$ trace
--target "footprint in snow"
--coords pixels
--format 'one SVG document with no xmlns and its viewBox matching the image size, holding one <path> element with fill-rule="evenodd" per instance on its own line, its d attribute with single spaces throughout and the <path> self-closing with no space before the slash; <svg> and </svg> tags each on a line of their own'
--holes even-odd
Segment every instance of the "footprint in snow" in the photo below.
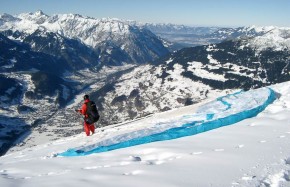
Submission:
<svg viewBox="0 0 290 187">
<path fill-rule="evenodd" d="M 236 182 L 232 182 L 232 184 L 233 186 L 238 185 L 240 185 L 240 183 Z"/>
<path fill-rule="evenodd" d="M 255 176 L 246 176 L 242 177 L 242 180 L 247 181 L 249 181 L 257 177 Z"/>
<path fill-rule="evenodd" d="M 83 169 L 88 170 L 92 170 L 102 168 L 109 168 L 113 166 L 110 165 L 99 165 L 95 166 L 90 166 L 82 168 Z"/>
<path fill-rule="evenodd" d="M 135 170 L 135 171 L 123 173 L 123 175 L 128 176 L 133 175 L 137 175 L 142 173 L 142 171 L 140 170 Z"/>
<path fill-rule="evenodd" d="M 237 146 L 235 147 L 237 148 L 243 148 L 245 146 L 242 144 Z"/>
<path fill-rule="evenodd" d="M 1 176 L 5 177 L 8 176 L 7 171 L 8 170 L 0 170 L 0 176 Z"/>
<path fill-rule="evenodd" d="M 28 176 L 29 177 L 26 177 L 20 178 L 24 180 L 32 179 L 32 177 Z"/>
<path fill-rule="evenodd" d="M 142 159 L 144 160 L 143 164 L 144 163 L 148 165 L 159 165 L 165 163 L 169 161 L 172 161 L 176 159 L 180 159 L 182 157 L 178 155 L 176 156 L 169 154 L 162 154 L 164 155 L 159 155 L 156 157 L 157 156 L 149 157 L 146 159 Z"/>
<path fill-rule="evenodd" d="M 215 152 L 220 152 L 224 151 L 224 149 L 214 149 Z"/>
<path fill-rule="evenodd" d="M 120 165 L 121 166 L 131 165 L 130 164 L 130 162 L 129 162 L 123 161 L 125 162 L 121 162 Z"/>
<path fill-rule="evenodd" d="M 14 157 L 15 159 L 20 158 L 22 158 L 26 156 L 24 155 L 19 155 Z"/>
<path fill-rule="evenodd" d="M 289 182 L 290 180 L 290 170 L 286 171 L 285 170 L 283 178 L 287 181 Z"/>
<path fill-rule="evenodd" d="M 130 156 L 130 160 L 135 161 L 142 161 L 141 157 L 137 156 Z"/>
<path fill-rule="evenodd" d="M 88 170 L 93 170 L 101 168 L 103 168 L 103 166 L 88 166 L 90 167 L 85 167 L 81 169 Z"/>
<path fill-rule="evenodd" d="M 290 157 L 288 157 L 285 161 L 286 164 L 289 165 L 290 165 Z"/>
<path fill-rule="evenodd" d="M 250 127 L 256 126 L 256 123 L 252 123 L 247 126 L 251 126 Z"/>
<path fill-rule="evenodd" d="M 165 161 L 161 160 L 153 160 L 149 161 L 146 161 L 146 164 L 149 165 L 159 165 L 165 163 Z"/>
<path fill-rule="evenodd" d="M 191 153 L 191 155 L 199 155 L 203 153 L 204 152 L 195 152 Z"/>
<path fill-rule="evenodd" d="M 286 136 L 283 135 L 279 136 L 279 138 L 286 138 L 284 137 Z"/>
<path fill-rule="evenodd" d="M 260 143 L 266 143 L 268 141 L 264 140 L 261 140 Z"/>
</svg>

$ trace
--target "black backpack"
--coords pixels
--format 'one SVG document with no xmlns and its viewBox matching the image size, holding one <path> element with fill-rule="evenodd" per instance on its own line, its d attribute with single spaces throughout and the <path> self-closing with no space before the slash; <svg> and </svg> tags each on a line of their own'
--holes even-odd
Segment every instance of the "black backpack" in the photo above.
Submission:
<svg viewBox="0 0 290 187">
<path fill-rule="evenodd" d="M 98 121 L 100 116 L 99 115 L 98 111 L 96 107 L 96 104 L 92 101 L 90 101 L 86 103 L 87 107 L 87 109 L 86 113 L 88 117 L 87 119 L 86 117 L 86 123 L 91 124 L 92 124 Z"/>
</svg>

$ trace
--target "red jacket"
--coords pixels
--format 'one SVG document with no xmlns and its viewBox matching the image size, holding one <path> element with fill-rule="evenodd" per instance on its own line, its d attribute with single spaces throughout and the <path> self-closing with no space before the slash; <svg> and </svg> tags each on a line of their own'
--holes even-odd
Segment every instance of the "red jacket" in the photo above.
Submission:
<svg viewBox="0 0 290 187">
<path fill-rule="evenodd" d="M 87 99 L 83 102 L 85 103 L 83 104 L 81 109 L 78 111 L 85 116 L 86 118 L 89 116 L 86 115 L 87 109 L 87 104 L 85 104 L 91 100 Z"/>
</svg>

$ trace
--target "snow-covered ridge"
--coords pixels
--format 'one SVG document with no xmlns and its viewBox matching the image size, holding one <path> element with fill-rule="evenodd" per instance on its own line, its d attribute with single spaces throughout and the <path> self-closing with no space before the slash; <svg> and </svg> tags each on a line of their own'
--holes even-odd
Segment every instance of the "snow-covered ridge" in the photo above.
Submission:
<svg viewBox="0 0 290 187">
<path fill-rule="evenodd" d="M 87 146 L 83 146 L 69 150 L 58 155 L 61 156 L 81 156 L 113 150 L 157 141 L 161 141 L 179 138 L 181 137 L 193 135 L 228 125 L 231 125 L 240 121 L 257 115 L 276 99 L 275 93 L 273 90 L 266 88 L 260 88 L 260 89 L 243 92 L 239 92 L 221 97 L 213 101 L 201 106 L 197 110 L 197 112 L 191 115 L 182 116 L 173 120 L 165 122 L 153 124 L 151 127 L 137 131 L 119 135 L 111 139 L 104 140 L 95 144 Z"/>
<path fill-rule="evenodd" d="M 290 46 L 290 28 L 288 27 L 267 26 L 261 27 L 256 26 L 252 26 L 239 28 L 234 31 L 240 33 L 241 37 L 241 38 L 248 37 L 249 37 L 249 41 L 246 41 L 246 45 L 251 47 L 259 52 L 265 50 L 269 48 L 273 50 L 278 51 L 289 50 Z"/>
<path fill-rule="evenodd" d="M 124 37 L 128 34 L 131 27 L 127 22 L 114 18 L 106 18 L 98 19 L 87 17 L 82 16 L 77 14 L 58 14 L 50 16 L 46 15 L 42 11 L 38 11 L 34 13 L 24 13 L 14 16 L 4 14 L 0 16 L 0 30 L 6 30 L 10 29 L 14 31 L 22 31 L 28 34 L 30 34 L 37 30 L 41 28 L 46 30 L 49 32 L 53 32 L 58 33 L 66 37 L 80 40 L 84 43 L 90 46 L 94 47 L 98 44 L 105 41 L 109 38 L 117 41 Z"/>
<path fill-rule="evenodd" d="M 244 32 L 249 32 L 254 31 L 258 33 L 262 33 L 261 32 L 265 33 L 271 30 L 279 28 L 280 27 L 272 26 L 265 26 L 261 27 L 263 26 L 257 26 L 254 25 L 246 27 L 240 29 L 240 31 L 246 33 Z"/>
<path fill-rule="evenodd" d="M 276 51 L 289 50 L 290 43 L 289 40 L 290 31 L 290 27 L 265 26 L 261 27 L 262 26 L 256 26 L 252 26 L 233 28 L 223 28 L 218 30 L 211 35 L 215 38 L 226 40 L 231 39 L 244 40 L 244 46 L 250 47 L 254 49 L 258 52 L 260 52 L 267 49 L 275 50 Z"/>
<path fill-rule="evenodd" d="M 270 48 L 277 51 L 290 50 L 290 28 L 281 28 L 273 27 L 267 31 L 264 35 L 258 36 L 254 38 L 249 41 L 250 46 L 254 48 L 258 51 L 262 51 L 268 48 Z"/>
</svg>

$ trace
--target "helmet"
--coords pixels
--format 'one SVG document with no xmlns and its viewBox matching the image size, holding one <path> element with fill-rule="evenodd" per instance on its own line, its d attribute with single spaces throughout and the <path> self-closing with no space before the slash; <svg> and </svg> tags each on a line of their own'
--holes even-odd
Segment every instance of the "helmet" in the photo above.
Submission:
<svg viewBox="0 0 290 187">
<path fill-rule="evenodd" d="M 83 99 L 84 97 L 84 100 L 89 99 L 89 95 L 84 95 Z"/>
</svg>

